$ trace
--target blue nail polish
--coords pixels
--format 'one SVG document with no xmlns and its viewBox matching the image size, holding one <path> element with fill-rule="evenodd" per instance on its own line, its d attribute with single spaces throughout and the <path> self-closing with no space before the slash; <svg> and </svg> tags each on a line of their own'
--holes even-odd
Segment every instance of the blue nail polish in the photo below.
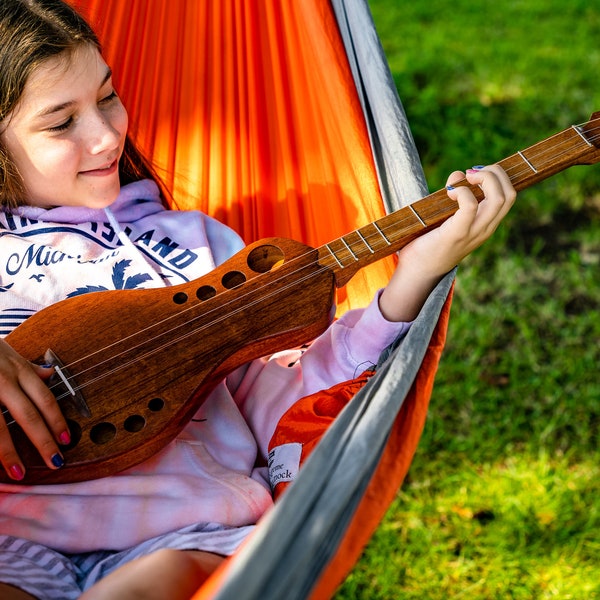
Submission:
<svg viewBox="0 0 600 600">
<path fill-rule="evenodd" d="M 477 165 L 472 167 L 473 170 L 481 170 L 485 168 L 485 165 Z"/>
<path fill-rule="evenodd" d="M 446 188 L 447 191 L 451 191 L 455 189 L 454 186 L 450 185 L 447 185 Z"/>
<path fill-rule="evenodd" d="M 51 457 L 51 461 L 53 465 L 57 468 L 60 468 L 64 466 L 64 460 L 62 456 L 58 453 L 57 453 Z"/>
</svg>

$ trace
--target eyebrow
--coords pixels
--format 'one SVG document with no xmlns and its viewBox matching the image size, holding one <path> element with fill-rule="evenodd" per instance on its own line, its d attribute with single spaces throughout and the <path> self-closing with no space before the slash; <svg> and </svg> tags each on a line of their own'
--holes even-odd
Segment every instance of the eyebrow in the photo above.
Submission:
<svg viewBox="0 0 600 600">
<path fill-rule="evenodd" d="M 74 105 L 76 101 L 69 101 L 56 105 L 50 106 L 43 109 L 36 114 L 36 118 L 41 118 L 46 117 L 61 111 Z M 106 83 L 112 76 L 112 69 L 109 67 L 107 67 L 107 71 L 100 84 L 99 89 L 103 87 Z"/>
</svg>

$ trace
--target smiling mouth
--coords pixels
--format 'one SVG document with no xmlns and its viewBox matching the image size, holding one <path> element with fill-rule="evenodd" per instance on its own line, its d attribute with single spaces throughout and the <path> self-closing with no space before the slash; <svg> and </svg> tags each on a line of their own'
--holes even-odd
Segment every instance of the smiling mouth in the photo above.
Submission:
<svg viewBox="0 0 600 600">
<path fill-rule="evenodd" d="M 83 171 L 80 172 L 80 175 L 89 176 L 105 176 L 109 175 L 113 173 L 117 170 L 118 165 L 118 161 L 116 158 L 114 161 L 105 167 Z"/>
</svg>

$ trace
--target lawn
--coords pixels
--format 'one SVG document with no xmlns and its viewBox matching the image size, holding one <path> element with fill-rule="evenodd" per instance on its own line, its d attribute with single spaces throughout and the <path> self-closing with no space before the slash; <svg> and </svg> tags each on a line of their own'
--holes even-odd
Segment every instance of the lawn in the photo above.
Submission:
<svg viewBox="0 0 600 600">
<path fill-rule="evenodd" d="M 362 559 L 337 595 L 337 599 L 600 599 L 600 378 L 597 373 L 600 355 L 600 166 L 577 166 L 521 193 L 511 214 L 489 243 L 465 261 L 459 272 L 447 344 L 433 394 L 428 421 L 409 476 Z M 442 187 L 449 172 L 499 160 L 573 124 L 584 122 L 600 107 L 600 10 L 594 2 L 545 0 L 495 1 L 435 0 L 423 1 L 369 0 L 375 22 L 414 134 L 431 190 Z"/>
</svg>

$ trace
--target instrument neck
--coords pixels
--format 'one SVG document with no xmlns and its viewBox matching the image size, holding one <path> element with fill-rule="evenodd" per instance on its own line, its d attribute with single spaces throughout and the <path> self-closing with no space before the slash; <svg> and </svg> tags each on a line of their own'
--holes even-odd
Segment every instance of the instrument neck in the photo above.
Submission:
<svg viewBox="0 0 600 600">
<path fill-rule="evenodd" d="M 446 190 L 442 189 L 354 231 L 326 244 L 318 249 L 319 263 L 335 272 L 337 287 L 345 285 L 356 272 L 365 266 L 396 252 L 417 237 L 439 226 L 457 211 L 458 204 L 449 198 Z M 497 163 L 506 171 L 515 189 L 520 191 L 576 164 L 591 164 L 600 161 L 600 151 L 595 145 L 600 137 L 600 113 L 595 113 L 591 121 L 579 126 L 573 126 L 505 159 Z M 480 187 L 471 186 L 464 178 L 453 186 L 469 186 L 479 201 L 484 198 Z"/>
</svg>

